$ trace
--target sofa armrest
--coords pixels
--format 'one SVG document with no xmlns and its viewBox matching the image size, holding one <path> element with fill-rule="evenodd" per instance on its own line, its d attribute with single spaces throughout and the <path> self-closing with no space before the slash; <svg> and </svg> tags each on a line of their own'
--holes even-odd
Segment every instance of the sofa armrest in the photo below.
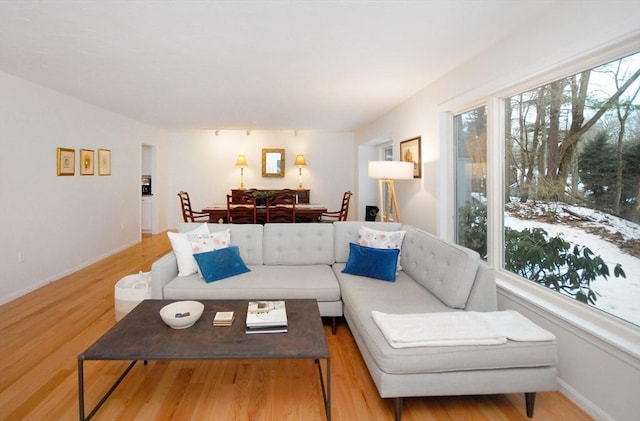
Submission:
<svg viewBox="0 0 640 421">
<path fill-rule="evenodd" d="M 472 288 L 469 295 L 465 308 L 468 311 L 497 311 L 497 294 L 495 274 L 494 269 L 485 262 L 481 261 L 478 267 Z"/>
<path fill-rule="evenodd" d="M 178 275 L 178 269 L 176 257 L 174 252 L 170 252 L 154 262 L 151 267 L 151 291 L 153 299 L 160 299 L 164 298 L 163 292 L 165 285 Z"/>
</svg>

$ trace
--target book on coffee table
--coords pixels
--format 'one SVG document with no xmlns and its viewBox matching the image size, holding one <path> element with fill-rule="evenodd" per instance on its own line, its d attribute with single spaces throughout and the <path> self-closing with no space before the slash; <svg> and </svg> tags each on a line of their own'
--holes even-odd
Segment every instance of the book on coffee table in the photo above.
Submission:
<svg viewBox="0 0 640 421">
<path fill-rule="evenodd" d="M 286 311 L 286 306 L 284 301 L 253 301 L 248 304 L 247 318 L 246 319 L 247 333 L 282 333 L 287 331 L 288 321 Z"/>
<path fill-rule="evenodd" d="M 257 334 L 278 333 L 286 333 L 288 332 L 288 328 L 289 327 L 285 326 L 276 327 L 278 326 L 274 327 L 261 327 L 247 328 L 245 332 L 247 334 Z"/>
<path fill-rule="evenodd" d="M 233 311 L 226 311 L 222 312 L 217 312 L 216 313 L 213 320 L 213 326 L 230 326 L 232 325 L 235 318 L 234 313 Z"/>
</svg>

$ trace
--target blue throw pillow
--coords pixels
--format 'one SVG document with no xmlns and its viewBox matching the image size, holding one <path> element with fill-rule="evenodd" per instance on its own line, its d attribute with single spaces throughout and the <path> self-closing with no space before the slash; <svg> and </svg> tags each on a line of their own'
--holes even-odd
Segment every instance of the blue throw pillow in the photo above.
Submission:
<svg viewBox="0 0 640 421">
<path fill-rule="evenodd" d="M 392 282 L 395 281 L 399 251 L 399 249 L 380 249 L 363 246 L 354 243 L 350 243 L 350 251 L 348 260 L 345 267 L 342 272 L 344 273 L 369 277 Z"/>
<path fill-rule="evenodd" d="M 197 262 L 203 277 L 207 283 L 223 279 L 251 271 L 243 261 L 240 255 L 238 246 L 232 246 L 207 252 L 199 253 L 193 255 Z"/>
</svg>

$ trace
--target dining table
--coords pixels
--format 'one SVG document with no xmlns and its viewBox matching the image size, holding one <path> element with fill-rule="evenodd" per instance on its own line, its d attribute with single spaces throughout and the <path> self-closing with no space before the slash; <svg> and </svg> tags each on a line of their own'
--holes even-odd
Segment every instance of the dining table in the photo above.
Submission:
<svg viewBox="0 0 640 421">
<path fill-rule="evenodd" d="M 296 222 L 319 222 L 321 215 L 327 211 L 326 206 L 319 204 L 296 204 Z M 227 222 L 227 204 L 216 204 L 203 208 L 201 212 L 209 214 L 209 220 L 212 222 L 223 223 Z M 256 206 L 256 210 L 258 222 L 265 222 L 266 218 L 267 206 Z"/>
</svg>

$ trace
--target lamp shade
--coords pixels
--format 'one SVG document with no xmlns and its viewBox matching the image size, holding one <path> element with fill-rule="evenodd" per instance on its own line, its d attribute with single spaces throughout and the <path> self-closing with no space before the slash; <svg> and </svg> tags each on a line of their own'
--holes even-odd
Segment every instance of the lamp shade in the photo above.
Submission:
<svg viewBox="0 0 640 421">
<path fill-rule="evenodd" d="M 304 157 L 302 154 L 298 154 L 295 159 L 294 165 L 297 166 L 305 166 L 307 165 Z"/>
<path fill-rule="evenodd" d="M 236 166 L 243 167 L 248 166 L 248 164 L 245 156 L 243 155 L 238 155 L 236 163 Z"/>
<path fill-rule="evenodd" d="M 406 179 L 413 179 L 414 168 L 413 167 L 413 163 L 400 161 L 370 161 L 368 164 L 368 177 L 376 179 L 389 179 L 393 180 Z"/>
</svg>

